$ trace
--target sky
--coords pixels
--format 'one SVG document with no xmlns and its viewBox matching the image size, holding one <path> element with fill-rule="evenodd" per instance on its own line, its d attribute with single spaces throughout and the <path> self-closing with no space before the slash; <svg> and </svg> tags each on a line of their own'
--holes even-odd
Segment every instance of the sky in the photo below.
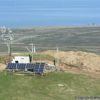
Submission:
<svg viewBox="0 0 100 100">
<path fill-rule="evenodd" d="M 100 0 L 0 0 L 0 26 L 15 27 L 24 27 L 41 26 L 55 26 L 78 25 L 86 25 L 96 23 L 94 24 L 100 25 Z"/>
</svg>

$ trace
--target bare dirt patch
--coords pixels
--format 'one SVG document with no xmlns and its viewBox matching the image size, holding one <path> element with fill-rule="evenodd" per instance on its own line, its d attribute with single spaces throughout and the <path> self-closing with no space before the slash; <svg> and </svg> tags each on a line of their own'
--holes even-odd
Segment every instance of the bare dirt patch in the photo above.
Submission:
<svg viewBox="0 0 100 100">
<path fill-rule="evenodd" d="M 5 70 L 6 66 L 5 64 L 1 64 L 0 62 L 0 71 L 1 71 Z"/>
<path fill-rule="evenodd" d="M 99 55 L 92 53 L 85 52 L 79 51 L 70 51 L 66 52 L 60 51 L 59 52 L 53 51 L 46 51 L 45 53 L 50 55 L 54 57 L 59 59 L 59 64 L 61 68 L 65 71 L 68 71 L 74 73 L 83 73 L 94 76 L 94 74 L 98 77 L 100 77 L 100 55 Z"/>
</svg>

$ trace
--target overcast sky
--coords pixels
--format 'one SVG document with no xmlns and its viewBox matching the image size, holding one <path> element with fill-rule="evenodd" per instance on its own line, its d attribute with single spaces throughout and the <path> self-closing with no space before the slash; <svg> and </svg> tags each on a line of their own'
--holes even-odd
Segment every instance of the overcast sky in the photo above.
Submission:
<svg viewBox="0 0 100 100">
<path fill-rule="evenodd" d="M 78 25 L 95 23 L 96 24 L 100 24 L 100 0 L 0 0 L 0 26 L 4 25 L 10 27 L 24 27 L 35 26 L 53 26 L 58 25 L 56 26 L 67 25 Z"/>
</svg>

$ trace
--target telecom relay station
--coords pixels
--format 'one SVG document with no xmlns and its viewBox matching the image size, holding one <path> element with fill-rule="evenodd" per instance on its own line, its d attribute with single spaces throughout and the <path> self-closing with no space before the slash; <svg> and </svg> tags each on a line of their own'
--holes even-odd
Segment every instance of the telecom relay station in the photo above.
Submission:
<svg viewBox="0 0 100 100">
<path fill-rule="evenodd" d="M 47 63 L 41 62 L 31 63 L 31 57 L 29 56 L 15 56 L 14 60 L 13 58 L 11 62 L 12 63 L 8 63 L 7 68 L 8 71 L 15 72 L 21 71 L 24 72 L 31 72 L 35 74 L 40 74 L 41 75 L 49 72 L 56 71 L 57 70 L 55 65 L 49 64 L 45 64 Z"/>
<path fill-rule="evenodd" d="M 15 72 L 17 71 L 30 72 L 37 74 L 42 74 L 48 72 L 55 71 L 56 69 L 55 65 L 49 64 L 44 63 L 46 62 L 40 62 L 32 63 L 31 60 L 32 62 L 32 58 L 29 54 L 29 56 L 15 56 L 14 60 L 13 58 L 12 60 L 9 64 L 8 62 L 7 69 L 8 71 Z M 2 39 L 6 44 L 8 48 L 8 53 L 11 58 L 11 46 L 12 42 L 14 39 L 14 35 L 12 31 L 13 30 L 9 30 L 11 29 L 5 27 L 6 26 L 1 27 Z M 35 45 L 34 47 L 32 43 L 31 46 L 32 44 L 32 54 L 34 50 L 35 53 Z M 28 48 L 27 49 L 30 51 Z"/>
</svg>

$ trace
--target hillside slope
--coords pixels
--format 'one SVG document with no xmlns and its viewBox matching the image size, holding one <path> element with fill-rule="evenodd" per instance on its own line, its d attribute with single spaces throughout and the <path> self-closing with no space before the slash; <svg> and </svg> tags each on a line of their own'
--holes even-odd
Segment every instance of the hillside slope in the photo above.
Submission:
<svg viewBox="0 0 100 100">
<path fill-rule="evenodd" d="M 83 96 L 85 97 L 90 96 L 94 97 L 95 96 L 99 96 L 100 94 L 100 80 L 98 79 L 91 78 L 84 75 L 79 74 L 81 75 L 66 73 L 53 73 L 49 74 L 46 76 L 26 76 L 28 75 L 24 76 L 20 75 L 20 76 L 13 74 L 8 74 L 5 72 L 1 73 L 0 74 L 0 100 L 74 100 L 78 98 L 74 98 L 78 96 Z"/>
<path fill-rule="evenodd" d="M 78 68 L 78 69 L 87 71 L 92 72 L 100 72 L 100 56 L 96 54 L 92 53 L 90 53 L 79 51 L 70 51 L 66 52 L 60 51 L 58 53 L 54 51 L 47 51 L 43 53 L 51 55 L 53 56 L 58 59 L 59 59 L 59 62 L 61 65 L 62 63 L 65 64 L 64 67 L 65 70 L 68 66 L 68 65 L 72 67 Z M 60 66 L 63 67 L 62 65 Z"/>
</svg>

